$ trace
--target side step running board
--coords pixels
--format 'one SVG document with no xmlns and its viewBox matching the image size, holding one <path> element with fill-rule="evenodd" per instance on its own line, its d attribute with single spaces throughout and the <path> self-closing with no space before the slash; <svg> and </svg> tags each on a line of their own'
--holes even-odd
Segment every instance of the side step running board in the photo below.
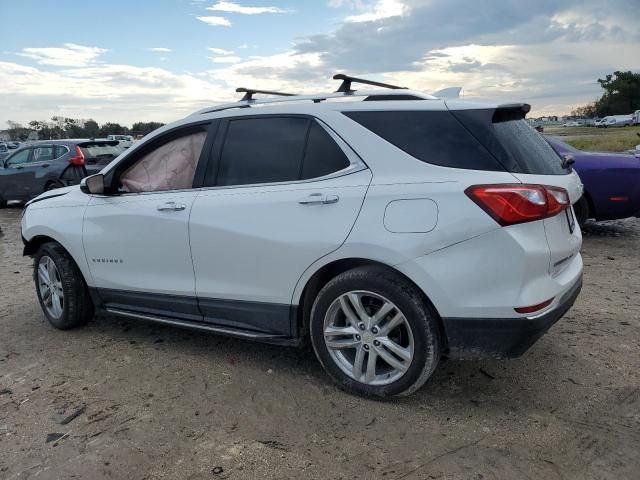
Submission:
<svg viewBox="0 0 640 480">
<path fill-rule="evenodd" d="M 109 313 L 114 315 L 172 326 L 222 335 L 227 336 L 255 341 L 275 344 L 296 346 L 300 344 L 300 340 L 293 338 L 277 335 L 267 334 L 217 326 L 165 317 L 119 309 L 110 307 L 106 307 L 104 310 Z"/>
</svg>

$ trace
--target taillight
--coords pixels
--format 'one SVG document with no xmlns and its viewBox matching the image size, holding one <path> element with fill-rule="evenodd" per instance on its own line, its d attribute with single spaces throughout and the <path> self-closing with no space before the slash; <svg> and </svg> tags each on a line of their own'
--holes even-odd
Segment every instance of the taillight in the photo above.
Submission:
<svg viewBox="0 0 640 480">
<path fill-rule="evenodd" d="M 502 226 L 534 221 L 554 216 L 570 205 L 569 197 L 565 189 L 557 187 L 525 184 L 496 184 L 492 185 L 477 185 L 466 188 L 465 194 Z"/>
<path fill-rule="evenodd" d="M 85 158 L 83 153 L 79 146 L 75 146 L 76 155 L 70 158 L 69 161 L 70 164 L 78 166 L 84 166 L 85 164 Z"/>
</svg>

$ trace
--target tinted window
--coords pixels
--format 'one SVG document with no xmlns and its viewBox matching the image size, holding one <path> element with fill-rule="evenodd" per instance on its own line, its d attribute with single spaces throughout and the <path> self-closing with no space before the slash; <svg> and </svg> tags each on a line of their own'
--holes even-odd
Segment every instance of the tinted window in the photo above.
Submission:
<svg viewBox="0 0 640 480">
<path fill-rule="evenodd" d="M 488 151 L 447 111 L 362 111 L 343 113 L 384 139 L 417 159 L 428 163 L 447 167 L 482 170 L 500 171 L 504 169 Z"/>
<path fill-rule="evenodd" d="M 515 173 L 536 174 L 567 174 L 570 170 L 563 169 L 561 159 L 539 133 L 534 130 L 524 119 L 520 109 L 502 109 L 460 110 L 451 112 L 508 170 Z"/>
<path fill-rule="evenodd" d="M 346 168 L 350 163 L 342 150 L 325 130 L 318 123 L 313 121 L 309 131 L 307 145 L 303 162 L 301 179 L 308 179 L 324 176 Z"/>
<path fill-rule="evenodd" d="M 17 152 L 13 155 L 7 160 L 7 165 L 16 165 L 26 163 L 29 158 L 30 153 L 31 149 L 26 149 Z"/>
<path fill-rule="evenodd" d="M 264 118 L 238 119 L 230 121 L 222 149 L 217 180 L 218 185 L 232 185 L 255 184 L 299 180 L 301 164 L 309 122 L 307 118 L 291 117 L 266 117 Z"/>
</svg>

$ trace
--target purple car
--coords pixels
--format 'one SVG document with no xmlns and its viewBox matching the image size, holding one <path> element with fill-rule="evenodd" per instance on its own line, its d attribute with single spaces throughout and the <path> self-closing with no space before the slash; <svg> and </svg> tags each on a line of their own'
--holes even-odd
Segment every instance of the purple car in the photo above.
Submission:
<svg viewBox="0 0 640 480">
<path fill-rule="evenodd" d="M 563 142 L 556 137 L 545 137 L 553 149 L 562 157 L 566 159 L 572 157 L 575 162 L 573 166 L 579 175 L 584 185 L 584 196 L 574 204 L 574 208 L 578 222 L 582 226 L 589 217 L 598 220 L 609 220 L 640 216 L 640 158 L 632 154 L 603 152 L 587 152 L 579 150 Z"/>
</svg>

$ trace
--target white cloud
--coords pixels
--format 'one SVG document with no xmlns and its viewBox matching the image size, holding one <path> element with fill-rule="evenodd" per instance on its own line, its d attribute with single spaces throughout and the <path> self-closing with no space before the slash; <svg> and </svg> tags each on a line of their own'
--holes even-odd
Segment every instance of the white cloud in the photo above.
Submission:
<svg viewBox="0 0 640 480">
<path fill-rule="evenodd" d="M 101 48 L 83 46 L 71 43 L 65 43 L 64 48 L 60 47 L 25 48 L 17 55 L 33 59 L 39 64 L 61 66 L 81 66 L 90 64 L 95 62 L 96 58 L 108 50 Z"/>
<path fill-rule="evenodd" d="M 357 23 L 362 22 L 371 22 L 397 16 L 402 16 L 405 12 L 407 8 L 400 0 L 378 0 L 373 6 L 373 8 L 369 11 L 355 15 L 348 16 L 344 21 Z"/>
<path fill-rule="evenodd" d="M 211 60 L 215 63 L 230 64 L 234 64 L 242 61 L 242 58 L 238 56 L 230 55 L 225 55 L 223 56 L 219 56 L 211 57 Z"/>
<path fill-rule="evenodd" d="M 211 47 L 207 49 L 215 54 L 220 55 L 233 55 L 235 52 L 231 50 L 227 50 L 220 48 Z"/>
<path fill-rule="evenodd" d="M 288 13 L 291 11 L 274 6 L 261 7 L 245 6 L 229 1 L 219 1 L 211 7 L 207 7 L 207 10 L 214 11 L 219 11 L 229 13 L 235 13 L 248 15 L 252 15 L 270 13 Z"/>
<path fill-rule="evenodd" d="M 198 16 L 197 19 L 209 25 L 214 26 L 220 26 L 229 27 L 232 25 L 230 21 L 224 17 L 216 16 Z"/>
<path fill-rule="evenodd" d="M 95 118 L 98 122 L 115 121 L 128 124 L 138 121 L 173 121 L 205 106 L 234 99 L 233 91 L 221 82 L 186 74 L 177 74 L 162 68 L 137 67 L 129 65 L 98 64 L 77 68 L 64 68 L 56 71 L 44 70 L 15 63 L 0 61 L 0 83 L 3 87 L 0 93 L 0 101 L 3 106 L 0 112 L 0 129 L 10 119 L 25 123 L 34 119 L 47 119 L 54 115 L 61 115 L 77 118 Z"/>
<path fill-rule="evenodd" d="M 172 52 L 172 50 L 168 48 L 162 47 L 154 47 L 146 49 L 149 50 L 147 51 L 162 53 L 168 53 Z"/>
</svg>

